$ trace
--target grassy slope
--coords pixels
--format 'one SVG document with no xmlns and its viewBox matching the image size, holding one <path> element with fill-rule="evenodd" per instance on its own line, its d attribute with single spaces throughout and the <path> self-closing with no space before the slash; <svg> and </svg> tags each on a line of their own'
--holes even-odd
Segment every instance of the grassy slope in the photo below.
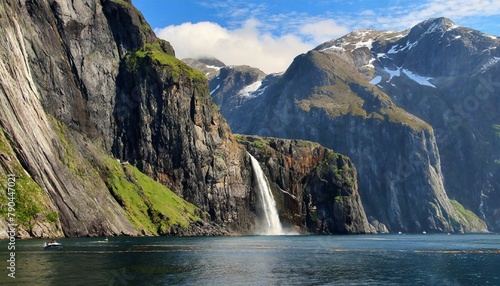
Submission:
<svg viewBox="0 0 500 286">
<path fill-rule="evenodd" d="M 141 48 L 135 51 L 129 52 L 126 57 L 126 61 L 127 69 L 132 72 L 138 70 L 141 65 L 145 63 L 147 65 L 152 65 L 163 70 L 167 74 L 169 74 L 172 81 L 178 82 L 181 75 L 184 75 L 194 80 L 202 82 L 206 82 L 207 80 L 205 75 L 191 68 L 174 56 L 168 54 L 162 50 L 159 42 L 152 44 L 147 43 Z"/>
<path fill-rule="evenodd" d="M 0 185 L 1 189 L 0 200 L 0 218 L 7 218 L 8 213 L 7 176 L 10 172 L 16 176 L 16 180 L 14 188 L 15 192 L 15 223 L 28 230 L 32 228 L 37 221 L 46 221 L 55 225 L 58 221 L 58 214 L 48 207 L 50 200 L 48 196 L 34 180 L 26 172 L 18 160 L 14 151 L 11 146 L 2 129 L 0 127 L 0 156 L 5 159 L 0 162 L 7 162 L 9 166 L 4 166 L 0 164 Z"/>
<path fill-rule="evenodd" d="M 454 218 L 456 219 L 460 222 L 462 223 L 467 222 L 471 225 L 484 228 L 485 229 L 487 228 L 485 222 L 481 220 L 478 216 L 471 211 L 464 208 L 458 201 L 454 200 L 450 200 L 450 201 L 452 205 L 458 213 L 460 217 Z"/>
<path fill-rule="evenodd" d="M 108 187 L 115 198 L 125 210 L 128 215 L 131 222 L 137 229 L 148 235 L 169 234 L 173 227 L 187 228 L 192 222 L 200 221 L 204 213 L 194 205 L 187 202 L 178 196 L 165 186 L 153 180 L 141 172 L 135 167 L 128 164 L 122 164 L 113 158 L 107 158 L 105 165 L 105 172 L 108 176 L 107 183 Z"/>
</svg>

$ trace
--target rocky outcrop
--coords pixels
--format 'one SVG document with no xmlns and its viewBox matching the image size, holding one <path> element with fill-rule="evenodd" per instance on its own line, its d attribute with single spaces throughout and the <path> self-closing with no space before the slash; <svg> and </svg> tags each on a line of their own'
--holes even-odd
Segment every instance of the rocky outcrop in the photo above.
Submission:
<svg viewBox="0 0 500 286">
<path fill-rule="evenodd" d="M 260 95 L 240 103 L 238 110 L 225 107 L 220 107 L 235 132 L 249 134 L 311 140 L 322 144 L 350 157 L 358 168 L 359 193 L 370 222 L 381 230 L 387 229 L 394 232 L 449 231 L 467 232 L 487 230 L 478 217 L 465 220 L 451 203 L 444 189 L 439 154 L 433 129 L 424 121 L 396 106 L 387 94 L 368 83 L 373 71 L 362 59 L 371 57 L 369 47 L 357 43 L 351 52 L 349 47 L 338 48 L 322 47 L 297 57 L 284 74 Z M 224 95 L 229 98 L 235 93 Z"/>
<path fill-rule="evenodd" d="M 348 158 L 312 142 L 252 136 L 238 135 L 237 140 L 244 145 L 250 153 L 260 161 L 270 183 L 280 216 L 281 222 L 286 226 L 300 226 L 302 231 L 325 234 L 334 233 L 369 233 L 375 231 L 368 222 L 357 189 L 356 169 Z"/>
</svg>

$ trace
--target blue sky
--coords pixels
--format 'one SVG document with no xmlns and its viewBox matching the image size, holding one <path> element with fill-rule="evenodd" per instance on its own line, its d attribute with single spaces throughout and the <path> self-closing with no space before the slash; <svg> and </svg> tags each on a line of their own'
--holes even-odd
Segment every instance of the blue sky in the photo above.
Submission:
<svg viewBox="0 0 500 286">
<path fill-rule="evenodd" d="M 142 12 L 159 37 L 169 40 L 174 47 L 179 58 L 206 56 L 215 56 L 227 64 L 245 64 L 257 67 L 268 73 L 284 71 L 294 57 L 328 40 L 334 39 L 356 29 L 367 28 L 382 30 L 406 30 L 419 22 L 429 18 L 442 16 L 450 18 L 458 25 L 470 27 L 489 34 L 500 36 L 500 0 L 474 0 L 470 1 L 444 0 L 411 1 L 399 0 L 382 1 L 370 0 L 354 0 L 350 1 L 330 0 L 224 0 L 218 1 L 196 0 L 132 0 L 133 4 Z"/>
</svg>

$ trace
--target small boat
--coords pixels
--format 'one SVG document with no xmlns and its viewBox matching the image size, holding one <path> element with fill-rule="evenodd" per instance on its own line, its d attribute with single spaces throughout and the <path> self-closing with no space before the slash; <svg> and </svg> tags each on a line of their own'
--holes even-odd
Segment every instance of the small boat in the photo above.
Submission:
<svg viewBox="0 0 500 286">
<path fill-rule="evenodd" d="M 50 241 L 52 242 L 45 242 L 44 245 L 44 249 L 63 249 L 63 248 L 62 244 L 55 241 Z"/>
</svg>

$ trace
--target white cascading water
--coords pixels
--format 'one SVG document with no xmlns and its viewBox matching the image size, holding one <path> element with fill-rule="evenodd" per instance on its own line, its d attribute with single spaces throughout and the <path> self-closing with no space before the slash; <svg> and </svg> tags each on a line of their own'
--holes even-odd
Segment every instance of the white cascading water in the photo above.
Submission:
<svg viewBox="0 0 500 286">
<path fill-rule="evenodd" d="M 276 207 L 275 201 L 270 188 L 268 181 L 263 172 L 258 161 L 249 153 L 251 159 L 252 169 L 256 179 L 257 183 L 257 191 L 262 210 L 262 225 L 260 225 L 258 229 L 260 234 L 269 235 L 279 235 L 283 234 L 282 226 L 281 225 Z"/>
</svg>

